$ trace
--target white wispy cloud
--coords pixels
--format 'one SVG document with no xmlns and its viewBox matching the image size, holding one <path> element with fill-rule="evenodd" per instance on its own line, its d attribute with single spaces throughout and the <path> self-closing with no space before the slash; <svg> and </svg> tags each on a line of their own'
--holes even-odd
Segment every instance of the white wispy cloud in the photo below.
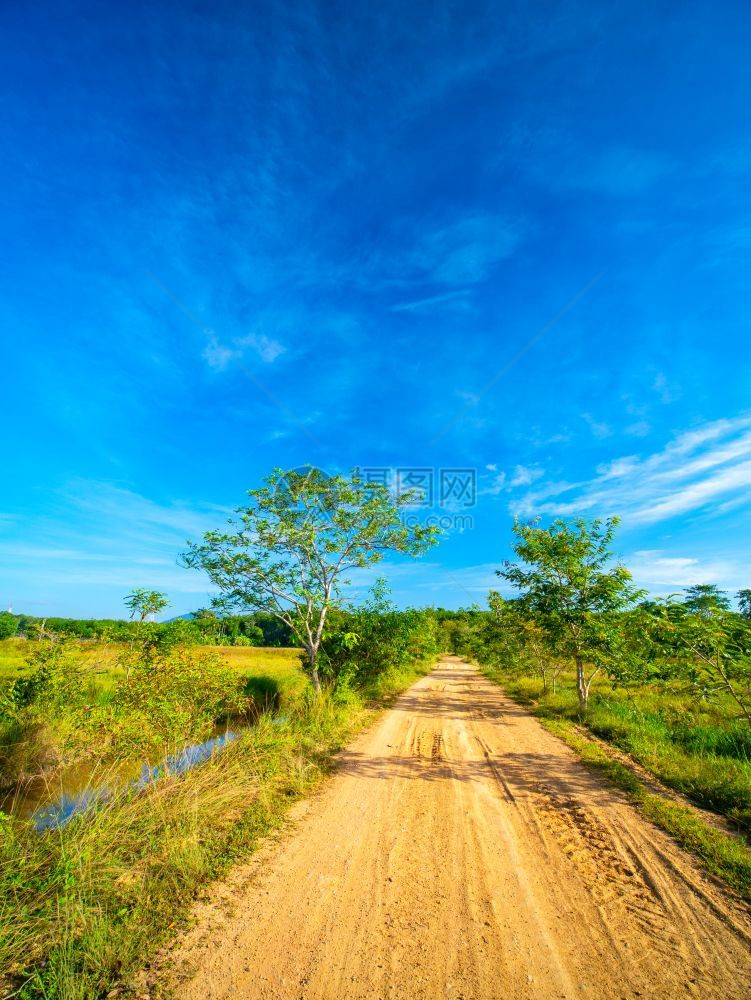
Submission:
<svg viewBox="0 0 751 1000">
<path fill-rule="evenodd" d="M 602 439 L 610 436 L 614 433 L 612 427 L 606 422 L 597 421 L 591 414 L 585 412 L 580 414 L 589 427 L 594 437 L 598 439 Z"/>
<path fill-rule="evenodd" d="M 135 586 L 148 585 L 165 591 L 177 600 L 184 594 L 189 605 L 193 595 L 206 594 L 211 588 L 205 575 L 179 566 L 178 555 L 186 549 L 186 540 L 198 540 L 206 530 L 223 526 L 232 509 L 215 504 L 157 500 L 110 482 L 74 480 L 64 491 L 50 498 L 47 515 L 34 518 L 20 517 L 25 541 L 0 540 L 0 583 L 4 592 L 17 595 L 21 590 L 50 607 L 62 606 L 61 593 L 74 600 L 76 594 L 107 593 L 115 611 L 122 595 Z"/>
<path fill-rule="evenodd" d="M 227 345 L 228 351 L 238 359 L 251 355 L 265 364 L 271 364 L 286 351 L 286 347 L 277 340 L 263 334 L 251 333 L 243 337 L 232 338 Z M 203 356 L 211 368 L 222 370 L 232 361 L 229 354 L 215 343 L 211 342 L 204 347 Z"/>
<path fill-rule="evenodd" d="M 681 393 L 680 388 L 670 382 L 664 373 L 658 371 L 653 384 L 653 388 L 658 394 L 661 402 L 668 404 L 673 402 L 680 398 Z"/>
<path fill-rule="evenodd" d="M 516 486 L 529 485 L 544 475 L 543 470 L 538 468 L 526 467 L 522 465 L 516 465 L 513 477 L 510 482 L 510 486 L 514 487 Z"/>
<path fill-rule="evenodd" d="M 677 165 L 662 153 L 655 150 L 624 145 L 614 145 L 599 149 L 586 148 L 575 138 L 561 135 L 560 130 L 542 131 L 537 140 L 538 160 L 529 166 L 533 172 L 546 177 L 547 182 L 563 190 L 584 190 L 615 198 L 634 198 L 652 190 L 655 186 L 669 178 Z M 556 170 L 545 172 L 546 162 L 545 156 L 553 151 L 557 153 Z"/>
<path fill-rule="evenodd" d="M 491 471 L 492 475 L 489 477 L 483 475 L 481 478 L 481 483 L 478 487 L 478 496 L 496 496 L 505 490 L 508 491 L 507 476 L 504 471 L 498 472 L 495 465 Z"/>
<path fill-rule="evenodd" d="M 450 285 L 466 285 L 483 281 L 498 262 L 511 256 L 523 238 L 523 228 L 517 223 L 504 217 L 485 213 L 477 213 L 459 219 L 425 234 L 419 238 L 412 254 L 412 261 L 415 268 L 440 283 Z"/>
<path fill-rule="evenodd" d="M 514 506 L 515 513 L 566 516 L 578 514 L 627 514 L 630 523 L 652 523 L 679 515 L 729 504 L 738 505 L 748 502 L 748 489 L 751 483 L 751 416 L 743 415 L 736 418 L 715 421 L 678 436 L 661 451 L 644 457 L 637 455 L 620 457 L 598 468 L 596 476 L 592 480 L 575 483 L 548 483 L 539 490 L 527 492 Z"/>
<path fill-rule="evenodd" d="M 662 550 L 639 550 L 624 558 L 624 563 L 630 570 L 637 586 L 646 588 L 652 593 L 671 593 L 699 583 L 717 584 L 732 592 L 747 584 L 746 563 L 724 558 L 707 559 L 670 554 Z"/>
</svg>

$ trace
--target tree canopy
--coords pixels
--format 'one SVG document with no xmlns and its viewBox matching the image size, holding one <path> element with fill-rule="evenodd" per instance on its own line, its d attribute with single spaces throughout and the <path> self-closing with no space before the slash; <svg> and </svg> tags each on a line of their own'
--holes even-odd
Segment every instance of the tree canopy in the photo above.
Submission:
<svg viewBox="0 0 751 1000">
<path fill-rule="evenodd" d="M 389 552 L 419 556 L 437 541 L 438 529 L 401 520 L 400 509 L 413 501 L 409 492 L 394 498 L 382 484 L 364 481 L 356 472 L 332 477 L 315 468 L 284 473 L 275 469 L 260 488 L 248 491 L 249 504 L 238 509 L 227 530 L 207 532 L 201 543 L 193 543 L 183 557 L 186 565 L 204 570 L 221 593 L 214 606 L 225 609 L 266 611 L 276 616 L 290 628 L 305 650 L 308 668 L 316 689 L 321 688 L 317 662 L 329 610 L 340 594 L 348 572 L 378 564 Z"/>
<path fill-rule="evenodd" d="M 615 516 L 604 521 L 597 519 L 591 522 L 579 517 L 571 522 L 557 519 L 546 529 L 536 523 L 526 524 L 516 521 L 514 550 L 520 562 L 506 561 L 498 574 L 521 592 L 523 601 L 558 652 L 571 656 L 576 663 L 578 696 L 581 710 L 586 710 L 590 687 L 593 677 L 619 640 L 617 614 L 629 608 L 641 595 L 632 585 L 630 572 L 619 564 L 612 565 L 611 547 L 619 521 Z M 592 664 L 593 671 L 588 679 L 585 675 L 585 660 Z"/>
</svg>

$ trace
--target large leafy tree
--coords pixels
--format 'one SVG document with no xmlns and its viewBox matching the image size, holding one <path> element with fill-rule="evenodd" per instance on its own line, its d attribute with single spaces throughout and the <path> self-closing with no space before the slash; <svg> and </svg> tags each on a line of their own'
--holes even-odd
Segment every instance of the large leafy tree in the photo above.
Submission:
<svg viewBox="0 0 751 1000">
<path fill-rule="evenodd" d="M 613 655 L 621 641 L 622 615 L 641 595 L 632 585 L 630 572 L 620 564 L 612 565 L 611 546 L 619 520 L 614 517 L 604 521 L 579 518 L 573 521 L 556 520 L 547 528 L 516 521 L 514 525 L 516 562 L 506 561 L 498 574 L 520 591 L 536 622 L 557 651 L 572 658 L 575 664 L 580 712 L 586 712 L 592 680 Z"/>
<path fill-rule="evenodd" d="M 409 493 L 394 498 L 382 484 L 366 482 L 356 474 L 331 477 L 314 468 L 284 473 L 275 469 L 260 488 L 249 491 L 250 505 L 238 509 L 227 530 L 208 532 L 200 543 L 193 543 L 184 557 L 186 565 L 204 570 L 222 595 L 214 603 L 225 610 L 261 611 L 273 614 L 288 626 L 305 650 L 307 666 L 316 690 L 320 690 L 319 656 L 329 610 L 338 597 L 349 571 L 379 563 L 387 553 L 421 554 L 437 541 L 438 529 L 401 520 L 400 509 L 414 500 Z"/>
<path fill-rule="evenodd" d="M 14 615 L 9 612 L 0 612 L 0 639 L 5 639 L 14 636 L 16 633 L 18 624 L 18 620 Z"/>
</svg>

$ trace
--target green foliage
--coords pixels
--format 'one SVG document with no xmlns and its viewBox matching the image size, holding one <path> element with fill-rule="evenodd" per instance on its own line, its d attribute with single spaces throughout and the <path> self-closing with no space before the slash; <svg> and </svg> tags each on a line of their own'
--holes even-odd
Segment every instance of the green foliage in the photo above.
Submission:
<svg viewBox="0 0 751 1000">
<path fill-rule="evenodd" d="M 541 619 L 521 601 L 506 600 L 498 593 L 491 590 L 488 600 L 492 613 L 492 621 L 496 635 L 495 649 L 502 652 L 502 659 L 507 663 L 514 659 L 517 664 L 522 662 L 542 679 L 544 692 L 550 688 L 555 692 L 559 676 L 565 667 L 565 660 L 558 656 Z"/>
<path fill-rule="evenodd" d="M 668 648 L 679 670 L 692 684 L 699 697 L 711 700 L 719 690 L 725 692 L 732 697 L 746 723 L 751 725 L 751 621 L 734 614 L 716 603 L 699 605 L 695 612 L 686 614 L 683 607 L 668 601 L 662 605 L 654 619 L 653 632 L 661 644 Z"/>
<path fill-rule="evenodd" d="M 178 628 L 170 633 L 150 632 L 146 623 L 143 637 L 120 657 L 126 673 L 117 685 L 108 709 L 107 725 L 120 753 L 138 748 L 174 746 L 207 736 L 218 718 L 250 710 L 252 705 L 244 695 L 242 679 L 228 669 L 219 653 L 184 644 L 184 629 Z"/>
<path fill-rule="evenodd" d="M 220 617 L 212 611 L 200 610 L 191 618 L 183 618 L 170 622 L 149 624 L 160 629 L 169 630 L 179 621 L 185 622 L 190 630 L 191 642 L 219 645 L 234 645 L 237 640 L 241 640 L 239 644 L 263 647 L 290 647 L 296 644 L 288 626 L 272 615 L 258 612 L 250 615 Z M 84 640 L 107 640 L 115 642 L 130 641 L 137 636 L 141 625 L 140 621 L 100 619 L 38 618 L 26 615 L 9 615 L 11 634 L 34 639 L 41 628 L 59 635 Z"/>
<path fill-rule="evenodd" d="M 418 556 L 436 541 L 437 529 L 403 523 L 399 510 L 413 499 L 408 493 L 394 499 L 383 485 L 365 481 L 356 474 L 331 477 L 312 467 L 306 473 L 274 471 L 261 488 L 249 491 L 250 505 L 237 509 L 238 518 L 229 522 L 229 530 L 208 532 L 200 544 L 193 544 L 184 558 L 186 565 L 204 570 L 222 595 L 216 606 L 223 608 L 262 611 L 274 615 L 287 626 L 305 650 L 307 667 L 317 691 L 320 687 L 318 659 L 329 611 L 338 601 L 347 571 L 376 564 L 390 551 Z"/>
<path fill-rule="evenodd" d="M 383 675 L 391 671 L 399 672 L 415 664 L 423 664 L 434 660 L 439 650 L 439 630 L 434 612 L 412 609 L 400 611 L 390 602 L 384 580 L 379 580 L 372 589 L 367 601 L 361 605 L 343 609 L 332 609 L 327 634 L 322 647 L 321 662 L 323 675 L 340 692 L 353 686 L 366 688 Z"/>
<path fill-rule="evenodd" d="M 169 602 L 165 594 L 144 588 L 137 588 L 125 597 L 124 604 L 129 609 L 131 618 L 143 622 L 150 616 L 155 616 L 169 606 Z"/>
<path fill-rule="evenodd" d="M 292 803 L 315 786 L 330 770 L 332 757 L 373 715 L 354 688 L 346 698 L 326 691 L 317 697 L 300 696 L 280 717 L 263 716 L 223 751 L 182 776 L 168 776 L 137 793 L 126 789 L 57 830 L 41 837 L 29 825 L 0 814 L 0 898 L 8 902 L 0 908 L 0 985 L 28 1000 L 104 996 L 139 969 L 193 905 L 197 892 L 251 850 L 278 823 Z M 410 666 L 378 676 L 367 692 L 391 698 L 416 678 Z M 179 648 L 155 644 L 148 658 L 164 675 L 182 672 L 174 657 L 185 655 Z M 131 678 L 144 669 L 146 709 L 152 719 L 151 682 L 143 661 L 131 665 Z M 132 699 L 137 712 L 142 704 L 137 692 Z"/>
<path fill-rule="evenodd" d="M 41 711 L 49 711 L 63 707 L 69 708 L 80 703 L 84 690 L 84 672 L 70 640 L 48 632 L 43 635 L 28 661 L 30 673 L 13 681 L 0 695 L 0 712 L 8 718 L 18 718 L 21 713 L 33 707 Z"/>
<path fill-rule="evenodd" d="M 729 610 L 730 603 L 726 593 L 713 584 L 697 584 L 685 589 L 686 597 L 682 603 L 689 614 L 698 614 L 708 617 L 718 611 Z"/>
<path fill-rule="evenodd" d="M 476 609 L 453 611 L 440 609 L 434 612 L 438 624 L 441 649 L 449 651 L 456 655 L 462 655 L 468 658 L 478 654 L 478 645 L 482 644 L 480 633 L 481 625 L 486 622 L 487 616 L 480 614 Z"/>
<path fill-rule="evenodd" d="M 611 545 L 619 522 L 617 518 L 588 522 L 581 517 L 570 523 L 556 519 L 548 529 L 516 521 L 513 528 L 516 538 L 514 547 L 519 563 L 506 562 L 499 575 L 522 593 L 523 603 L 546 638 L 549 647 L 559 655 L 571 657 L 576 666 L 580 711 L 585 713 L 592 681 L 601 668 L 612 662 L 621 638 L 619 616 L 641 595 L 631 584 L 631 574 L 622 565 L 608 566 L 612 559 Z M 588 678 L 585 672 L 585 660 L 594 666 Z"/>
<path fill-rule="evenodd" d="M 751 619 L 751 589 L 742 589 L 737 592 L 736 596 L 738 600 L 739 612 L 741 616 L 747 619 Z"/>
<path fill-rule="evenodd" d="M 18 620 L 14 615 L 8 612 L 0 612 L 0 640 L 9 638 L 15 635 L 17 630 Z"/>
</svg>

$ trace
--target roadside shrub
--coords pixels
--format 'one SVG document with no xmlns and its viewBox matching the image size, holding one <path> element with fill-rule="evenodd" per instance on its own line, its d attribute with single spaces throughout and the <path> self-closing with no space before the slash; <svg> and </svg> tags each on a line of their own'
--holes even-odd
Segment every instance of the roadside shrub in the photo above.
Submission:
<svg viewBox="0 0 751 1000">
<path fill-rule="evenodd" d="M 433 661 L 440 650 L 440 631 L 437 619 L 433 612 L 414 609 L 398 610 L 388 599 L 385 586 L 380 582 L 373 587 L 370 598 L 365 604 L 348 609 L 332 609 L 322 649 L 322 673 L 334 690 L 341 690 L 341 697 L 347 697 L 346 692 L 357 687 L 371 687 L 380 676 L 392 671 L 398 672 Z"/>
<path fill-rule="evenodd" d="M 75 705 L 82 700 L 84 681 L 84 672 L 77 654 L 69 640 L 50 633 L 43 633 L 39 644 L 27 661 L 32 670 L 29 675 L 18 678 L 5 688 L 0 703 L 0 711 L 9 719 L 19 718 L 24 711 L 32 707 L 44 710 Z"/>
<path fill-rule="evenodd" d="M 15 635 L 17 630 L 18 619 L 13 615 L 8 612 L 0 612 L 0 640 L 9 638 Z"/>
<path fill-rule="evenodd" d="M 249 711 L 253 701 L 243 694 L 241 678 L 229 671 L 218 653 L 208 649 L 145 643 L 126 656 L 126 677 L 118 683 L 109 707 L 112 711 L 112 725 L 116 745 L 129 749 L 170 746 L 187 740 L 207 737 L 218 718 Z"/>
</svg>

